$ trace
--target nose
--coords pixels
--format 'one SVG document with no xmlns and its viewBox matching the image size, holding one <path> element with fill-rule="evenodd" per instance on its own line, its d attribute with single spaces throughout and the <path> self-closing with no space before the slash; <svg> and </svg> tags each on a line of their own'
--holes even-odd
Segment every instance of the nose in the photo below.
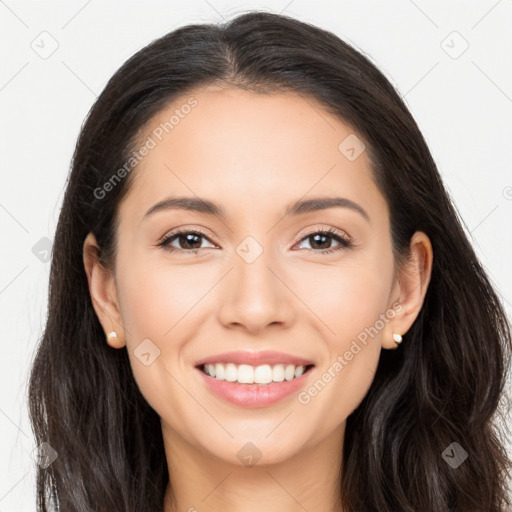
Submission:
<svg viewBox="0 0 512 512">
<path fill-rule="evenodd" d="M 296 317 L 296 312 L 294 308 L 294 294 L 290 289 L 285 274 L 275 260 L 271 258 L 271 251 L 264 250 L 256 260 L 249 263 L 241 257 L 235 253 L 233 259 L 233 268 L 222 282 L 221 303 L 218 313 L 220 322 L 226 327 L 244 329 L 252 334 L 258 334 L 269 326 L 284 328 L 289 327 L 294 321 Z"/>
</svg>

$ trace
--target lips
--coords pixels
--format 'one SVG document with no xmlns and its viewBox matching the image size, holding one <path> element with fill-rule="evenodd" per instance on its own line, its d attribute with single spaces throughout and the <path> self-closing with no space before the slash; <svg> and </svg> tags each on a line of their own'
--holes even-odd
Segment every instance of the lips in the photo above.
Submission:
<svg viewBox="0 0 512 512">
<path fill-rule="evenodd" d="M 315 368 L 308 366 L 308 370 L 301 375 L 290 380 L 286 380 L 278 382 L 273 382 L 264 384 L 231 382 L 224 380 L 219 380 L 215 377 L 209 376 L 205 372 L 198 369 L 194 372 L 195 377 L 215 396 L 226 402 L 239 407 L 256 408 L 261 408 L 268 407 L 290 398 L 302 389 L 315 378 Z"/>
<path fill-rule="evenodd" d="M 277 364 L 301 366 L 310 366 L 315 364 L 312 361 L 301 357 L 281 352 L 271 351 L 250 352 L 248 351 L 232 351 L 218 354 L 199 360 L 196 364 L 196 368 L 200 368 L 205 364 L 214 364 L 219 363 L 223 364 L 232 363 L 236 365 L 240 365 L 244 364 L 252 366 L 258 366 L 267 364 L 272 366 Z"/>
</svg>

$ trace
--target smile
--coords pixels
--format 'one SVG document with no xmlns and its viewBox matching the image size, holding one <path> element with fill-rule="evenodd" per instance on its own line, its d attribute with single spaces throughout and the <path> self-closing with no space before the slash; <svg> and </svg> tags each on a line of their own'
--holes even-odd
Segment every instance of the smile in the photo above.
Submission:
<svg viewBox="0 0 512 512">
<path fill-rule="evenodd" d="M 239 365 L 216 363 L 212 368 L 208 365 L 202 365 L 194 369 L 201 382 L 212 395 L 235 406 L 249 408 L 263 408 L 276 404 L 284 399 L 300 392 L 314 376 L 316 368 L 312 365 L 262 365 L 255 367 L 243 364 Z M 274 371 L 277 379 L 284 379 L 274 381 Z M 209 375 L 210 370 L 215 376 Z M 222 381 L 220 375 L 224 372 Z M 272 380 L 268 379 L 272 376 Z"/>
<path fill-rule="evenodd" d="M 215 364 L 206 364 L 199 366 L 203 373 L 220 381 L 225 381 L 233 383 L 266 385 L 268 384 L 292 380 L 298 378 L 309 370 L 314 365 L 309 365 L 277 364 L 272 366 L 268 364 L 253 366 L 245 364 L 238 365 L 231 363 L 217 363 Z"/>
</svg>

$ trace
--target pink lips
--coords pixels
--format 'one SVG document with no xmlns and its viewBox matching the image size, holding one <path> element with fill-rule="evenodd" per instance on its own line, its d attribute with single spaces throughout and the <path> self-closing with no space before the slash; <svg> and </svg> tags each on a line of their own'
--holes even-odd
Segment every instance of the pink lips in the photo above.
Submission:
<svg viewBox="0 0 512 512">
<path fill-rule="evenodd" d="M 299 377 L 289 381 L 275 382 L 263 385 L 253 384 L 242 384 L 231 382 L 218 380 L 205 374 L 200 370 L 196 369 L 196 371 L 209 390 L 221 398 L 237 406 L 257 408 L 266 407 L 272 405 L 289 396 L 299 391 L 304 385 L 314 371 L 314 369 L 309 370 Z"/>
<path fill-rule="evenodd" d="M 197 362 L 196 367 L 200 367 L 204 364 L 213 364 L 220 363 L 224 364 L 231 363 L 238 365 L 245 364 L 253 366 L 257 366 L 267 364 L 271 365 L 281 364 L 285 365 L 290 364 L 297 366 L 302 366 L 313 365 L 312 361 L 296 356 L 280 352 L 272 351 L 248 352 L 250 351 L 231 351 L 204 358 Z"/>
<path fill-rule="evenodd" d="M 303 358 L 284 353 L 272 351 L 249 352 L 245 351 L 236 351 L 218 354 L 198 361 L 196 368 L 199 377 L 209 390 L 221 398 L 237 406 L 256 408 L 266 407 L 276 403 L 300 390 L 310 378 L 315 369 L 312 362 Z M 304 374 L 289 381 L 275 382 L 264 384 L 243 384 L 217 379 L 206 374 L 202 370 L 203 364 L 232 363 L 237 365 L 246 364 L 253 366 L 268 364 L 272 366 L 277 364 L 301 366 L 308 367 Z"/>
</svg>

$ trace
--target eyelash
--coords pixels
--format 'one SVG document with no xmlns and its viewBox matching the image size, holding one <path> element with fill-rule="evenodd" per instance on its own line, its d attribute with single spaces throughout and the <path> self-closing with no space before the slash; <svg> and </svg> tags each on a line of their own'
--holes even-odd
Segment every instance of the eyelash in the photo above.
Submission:
<svg viewBox="0 0 512 512">
<path fill-rule="evenodd" d="M 325 255 L 331 253 L 341 250 L 350 248 L 352 245 L 352 241 L 347 237 L 343 235 L 339 232 L 330 228 L 329 229 L 313 231 L 303 236 L 299 241 L 300 242 L 314 235 L 319 234 L 326 235 L 333 238 L 340 243 L 339 247 L 332 249 L 319 250 L 307 249 L 311 251 L 317 252 L 321 255 Z M 175 239 L 181 235 L 191 234 L 203 237 L 212 243 L 206 234 L 196 230 L 180 230 L 171 233 L 163 238 L 163 240 L 157 245 L 170 252 L 183 252 L 196 254 L 202 249 L 193 249 L 189 250 L 172 247 L 169 245 L 172 240 Z"/>
</svg>

